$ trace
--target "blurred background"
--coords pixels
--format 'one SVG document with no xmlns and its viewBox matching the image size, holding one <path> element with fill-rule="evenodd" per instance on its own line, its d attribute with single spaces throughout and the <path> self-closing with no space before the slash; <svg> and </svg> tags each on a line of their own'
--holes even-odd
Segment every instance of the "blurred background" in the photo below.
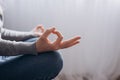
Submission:
<svg viewBox="0 0 120 80">
<path fill-rule="evenodd" d="M 52 26 L 56 26 L 56 28 L 62 32 L 64 36 L 64 39 L 68 39 L 74 36 L 78 35 L 82 36 L 81 43 L 71 48 L 63 50 L 60 50 L 62 57 L 63 55 L 64 63 L 64 67 L 62 71 L 56 80 L 116 80 L 116 79 L 120 74 L 120 0 L 3 0 L 2 5 L 3 5 L 4 13 L 5 18 L 4 27 L 10 29 L 22 31 L 29 31 L 39 24 L 43 24 L 45 28 L 51 27 Z"/>
</svg>

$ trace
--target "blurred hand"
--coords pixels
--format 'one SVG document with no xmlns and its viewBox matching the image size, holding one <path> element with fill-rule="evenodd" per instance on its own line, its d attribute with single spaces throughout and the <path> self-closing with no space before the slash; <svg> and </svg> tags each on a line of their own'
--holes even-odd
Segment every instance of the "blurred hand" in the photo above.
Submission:
<svg viewBox="0 0 120 80">
<path fill-rule="evenodd" d="M 33 32 L 35 35 L 36 36 L 40 37 L 43 33 L 44 31 L 44 27 L 41 25 L 39 25 L 35 27 L 31 32 Z"/>
<path fill-rule="evenodd" d="M 80 38 L 79 36 L 78 36 L 68 40 L 64 41 L 61 40 L 63 40 L 63 36 L 62 35 L 59 31 L 55 30 L 55 28 L 49 28 L 51 29 L 47 29 L 41 36 L 37 41 L 36 44 L 36 48 L 38 52 L 42 52 L 51 51 L 62 49 L 71 47 L 79 43 L 80 41 L 79 42 Z M 57 39 L 53 42 L 51 42 L 48 38 L 48 37 L 51 33 L 55 35 L 57 35 Z"/>
</svg>

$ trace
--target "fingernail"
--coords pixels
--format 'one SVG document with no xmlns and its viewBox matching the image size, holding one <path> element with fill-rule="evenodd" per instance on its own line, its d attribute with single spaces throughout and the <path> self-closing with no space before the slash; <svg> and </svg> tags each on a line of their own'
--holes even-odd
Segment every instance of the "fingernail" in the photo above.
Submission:
<svg viewBox="0 0 120 80">
<path fill-rule="evenodd" d="M 51 28 L 54 30 L 55 30 L 55 27 Z"/>
<path fill-rule="evenodd" d="M 80 35 L 78 38 L 81 39 Z"/>
</svg>

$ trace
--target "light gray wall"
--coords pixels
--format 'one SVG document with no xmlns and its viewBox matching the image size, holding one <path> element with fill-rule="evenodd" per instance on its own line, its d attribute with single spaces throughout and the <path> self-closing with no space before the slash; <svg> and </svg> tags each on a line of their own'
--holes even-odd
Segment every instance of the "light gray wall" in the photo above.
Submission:
<svg viewBox="0 0 120 80">
<path fill-rule="evenodd" d="M 64 60 L 64 67 L 65 73 L 70 74 L 75 72 L 78 73 L 82 73 L 80 74 L 87 72 L 92 74 L 95 73 L 101 74 L 104 70 L 104 74 L 108 74 L 109 75 L 113 73 L 116 69 L 117 64 L 120 63 L 119 58 L 120 54 L 120 33 L 119 35 L 120 27 L 120 1 L 118 0 L 4 0 L 5 4 L 4 6 L 5 14 L 5 27 L 12 29 L 19 30 L 25 30 L 27 31 L 31 29 L 38 24 L 42 24 L 45 25 L 45 28 L 52 26 L 56 26 L 63 34 L 65 37 L 65 39 L 69 38 L 75 35 L 79 35 L 82 37 L 81 42 L 81 44 L 71 48 L 64 50 L 62 50 L 63 54 L 62 53 Z"/>
</svg>

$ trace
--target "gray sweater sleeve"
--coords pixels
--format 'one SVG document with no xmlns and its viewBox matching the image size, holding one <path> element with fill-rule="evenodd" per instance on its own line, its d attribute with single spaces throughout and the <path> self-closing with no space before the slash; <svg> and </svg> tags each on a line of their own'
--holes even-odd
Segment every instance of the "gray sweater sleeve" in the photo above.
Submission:
<svg viewBox="0 0 120 80">
<path fill-rule="evenodd" d="M 6 40 L 0 39 L 0 55 L 3 56 L 10 56 L 24 54 L 30 54 L 37 55 L 36 47 L 35 46 L 35 42 L 19 42 Z"/>
<path fill-rule="evenodd" d="M 2 39 L 8 40 L 12 40 L 13 42 L 13 40 L 18 41 L 25 40 L 30 38 L 37 37 L 36 35 L 35 35 L 31 32 L 24 32 L 12 30 L 7 30 L 9 29 L 2 28 L 1 32 L 2 30 L 1 34 L 2 33 L 1 35 Z"/>
<path fill-rule="evenodd" d="M 36 49 L 35 42 L 20 42 L 20 40 L 22 40 L 30 38 L 35 37 L 32 33 L 26 32 L 21 32 L 15 31 L 4 29 L 2 28 L 4 19 L 3 18 L 3 12 L 1 6 L 0 9 L 0 56 L 10 56 L 14 55 L 27 54 L 32 54 L 36 55 L 37 53 Z"/>
</svg>

